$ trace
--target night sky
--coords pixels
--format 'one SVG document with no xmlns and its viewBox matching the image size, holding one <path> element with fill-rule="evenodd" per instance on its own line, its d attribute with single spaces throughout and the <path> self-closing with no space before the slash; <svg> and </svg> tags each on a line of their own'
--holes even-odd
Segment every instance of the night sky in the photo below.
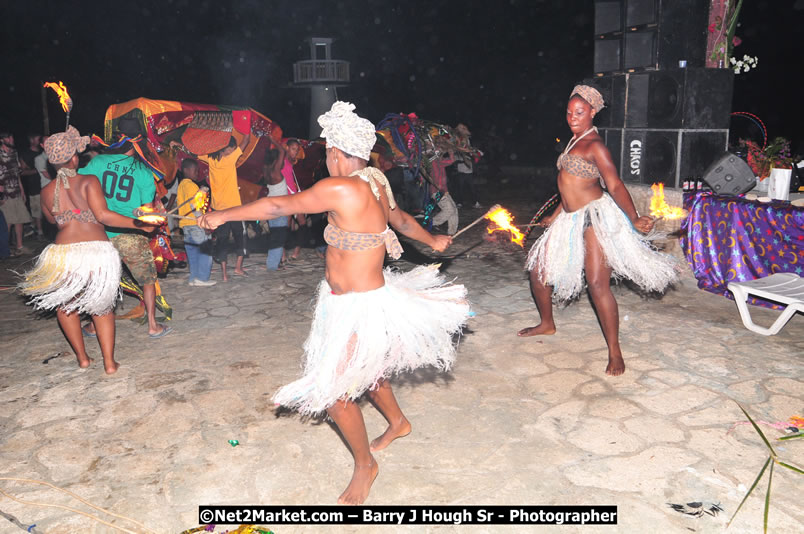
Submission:
<svg viewBox="0 0 804 534">
<path fill-rule="evenodd" d="M 416 112 L 421 118 L 451 124 L 467 122 L 481 148 L 484 132 L 493 126 L 505 141 L 510 161 L 543 164 L 554 151 L 555 137 L 567 137 L 564 110 L 569 91 L 576 82 L 592 74 L 594 4 L 591 0 L 430 1 L 328 0 L 214 2 L 205 0 L 171 0 L 118 3 L 84 2 L 57 3 L 35 1 L 5 2 L 2 20 L 2 69 L 0 122 L 19 135 L 42 129 L 41 81 L 64 81 L 75 101 L 71 122 L 85 134 L 102 131 L 103 114 L 108 105 L 137 97 L 253 107 L 279 123 L 287 135 L 307 137 L 309 92 L 291 88 L 293 62 L 309 58 L 308 37 L 334 37 L 333 58 L 351 61 L 351 86 L 338 89 L 338 98 L 356 103 L 358 112 L 376 123 L 388 112 Z M 736 77 L 733 110 L 754 112 L 764 120 L 771 136 L 782 135 L 802 141 L 795 119 L 800 116 L 800 58 L 804 56 L 804 0 L 745 0 L 738 34 L 744 42 L 735 52 L 759 56 L 759 69 Z M 52 91 L 48 95 L 51 131 L 63 128 L 64 116 Z"/>
</svg>

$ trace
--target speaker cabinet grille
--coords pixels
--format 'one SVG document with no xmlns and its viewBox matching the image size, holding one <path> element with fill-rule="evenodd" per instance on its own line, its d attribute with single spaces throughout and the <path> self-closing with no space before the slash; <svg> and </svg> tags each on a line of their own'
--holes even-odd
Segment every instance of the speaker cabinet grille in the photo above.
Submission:
<svg viewBox="0 0 804 534">
<path fill-rule="evenodd" d="M 657 29 L 650 29 L 648 30 L 633 32 L 629 32 L 625 34 L 625 47 L 624 62 L 623 66 L 625 70 L 633 69 L 656 68 Z"/>
<path fill-rule="evenodd" d="M 595 116 L 594 122 L 600 128 L 621 128 L 624 126 L 625 114 L 625 98 L 627 78 L 625 74 L 611 74 L 583 80 L 584 84 L 594 87 L 599 91 L 603 97 L 606 106 L 599 112 Z"/>
<path fill-rule="evenodd" d="M 621 32 L 623 29 L 622 9 L 623 1 L 608 1 L 604 0 L 595 2 L 595 24 L 594 29 L 595 35 L 599 35 L 614 32 Z"/>
<path fill-rule="evenodd" d="M 648 124 L 653 127 L 681 126 L 679 117 L 683 94 L 682 82 L 674 76 L 662 72 L 649 75 L 650 81 L 648 99 Z"/>
<path fill-rule="evenodd" d="M 620 168 L 620 176 L 623 181 L 648 184 L 662 183 L 669 187 L 679 187 L 681 182 L 688 179 L 702 179 L 706 169 L 726 150 L 728 130 L 703 131 L 699 130 L 668 130 L 624 129 L 622 137 L 622 158 Z"/>
<path fill-rule="evenodd" d="M 693 131 L 684 130 L 682 137 L 682 159 L 679 174 L 681 181 L 689 179 L 701 180 L 709 166 L 719 158 L 727 146 L 728 131 L 712 132 Z"/>
<path fill-rule="evenodd" d="M 597 73 L 606 73 L 622 71 L 622 38 L 612 38 L 610 39 L 596 39 L 594 49 L 594 71 Z"/>
<path fill-rule="evenodd" d="M 657 23 L 657 9 L 656 0 L 627 0 L 626 6 L 626 26 L 631 27 Z"/>
<path fill-rule="evenodd" d="M 751 190 L 756 185 L 756 179 L 753 172 L 745 161 L 731 153 L 727 152 L 711 164 L 706 170 L 704 174 L 704 180 L 716 194 L 723 195 L 738 195 Z"/>
</svg>

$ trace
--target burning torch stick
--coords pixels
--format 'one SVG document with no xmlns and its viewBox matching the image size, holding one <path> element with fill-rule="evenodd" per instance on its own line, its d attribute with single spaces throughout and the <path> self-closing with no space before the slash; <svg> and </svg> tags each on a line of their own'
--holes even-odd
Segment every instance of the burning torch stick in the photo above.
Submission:
<svg viewBox="0 0 804 534">
<path fill-rule="evenodd" d="M 196 221 L 195 217 L 184 216 L 171 213 L 163 213 L 157 212 L 144 206 L 134 210 L 134 217 L 141 221 L 155 224 L 162 223 L 168 218 L 182 219 Z"/>
<path fill-rule="evenodd" d="M 49 87 L 55 91 L 59 97 L 59 100 L 62 107 L 66 114 L 66 121 L 65 132 L 69 126 L 70 115 L 73 104 L 73 102 L 63 82 L 59 81 L 58 83 L 50 82 L 45 83 L 43 87 Z"/>
<path fill-rule="evenodd" d="M 501 208 L 500 204 L 495 204 L 483 215 L 462 229 L 455 233 L 452 237 L 454 239 L 467 230 L 472 227 L 479 223 L 484 219 L 491 213 Z"/>
<path fill-rule="evenodd" d="M 510 233 L 512 242 L 522 246 L 526 236 L 513 224 L 513 216 L 505 209 L 498 205 L 495 205 L 482 217 L 454 235 L 453 238 L 478 222 L 484 218 L 489 220 L 492 224 L 486 229 L 489 234 L 499 231 Z"/>
<path fill-rule="evenodd" d="M 167 216 L 173 214 L 177 212 L 179 208 L 191 202 L 195 201 L 194 207 L 197 207 L 206 203 L 206 196 L 209 192 L 209 188 L 206 186 L 201 186 L 194 196 L 189 198 L 171 210 L 167 212 Z"/>
<path fill-rule="evenodd" d="M 653 193 L 650 204 L 650 216 L 654 218 L 654 222 L 662 219 L 671 220 L 684 218 L 688 215 L 688 211 L 683 208 L 669 206 L 665 200 L 664 189 L 664 184 L 660 183 L 656 183 L 651 186 Z"/>
</svg>

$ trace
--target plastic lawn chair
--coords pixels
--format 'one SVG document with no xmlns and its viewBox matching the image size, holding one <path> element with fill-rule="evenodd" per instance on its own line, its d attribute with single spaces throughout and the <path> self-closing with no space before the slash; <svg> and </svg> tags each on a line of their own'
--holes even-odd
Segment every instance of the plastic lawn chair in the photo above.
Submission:
<svg viewBox="0 0 804 534">
<path fill-rule="evenodd" d="M 746 328 L 754 332 L 764 335 L 776 335 L 796 312 L 804 312 L 804 279 L 793 273 L 777 273 L 770 276 L 745 282 L 732 282 L 728 284 L 728 289 L 733 293 L 743 322 Z M 773 324 L 767 328 L 755 324 L 751 318 L 747 302 L 749 295 L 785 304 L 787 305 Z"/>
</svg>

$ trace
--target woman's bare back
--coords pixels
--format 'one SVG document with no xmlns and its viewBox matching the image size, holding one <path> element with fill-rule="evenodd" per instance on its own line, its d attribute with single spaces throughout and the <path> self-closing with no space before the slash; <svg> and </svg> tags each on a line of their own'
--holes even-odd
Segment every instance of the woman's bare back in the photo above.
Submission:
<svg viewBox="0 0 804 534">
<path fill-rule="evenodd" d="M 330 246 L 327 251 L 326 262 L 326 277 L 335 294 L 369 291 L 384 286 L 384 280 L 382 272 L 386 251 L 384 246 L 362 251 L 340 250 Z M 388 226 L 389 201 L 384 191 L 380 187 L 380 201 L 375 197 L 369 184 L 357 176 L 341 178 L 351 190 L 341 209 L 329 213 L 328 221 L 346 232 L 367 233 L 382 233 Z"/>
</svg>

